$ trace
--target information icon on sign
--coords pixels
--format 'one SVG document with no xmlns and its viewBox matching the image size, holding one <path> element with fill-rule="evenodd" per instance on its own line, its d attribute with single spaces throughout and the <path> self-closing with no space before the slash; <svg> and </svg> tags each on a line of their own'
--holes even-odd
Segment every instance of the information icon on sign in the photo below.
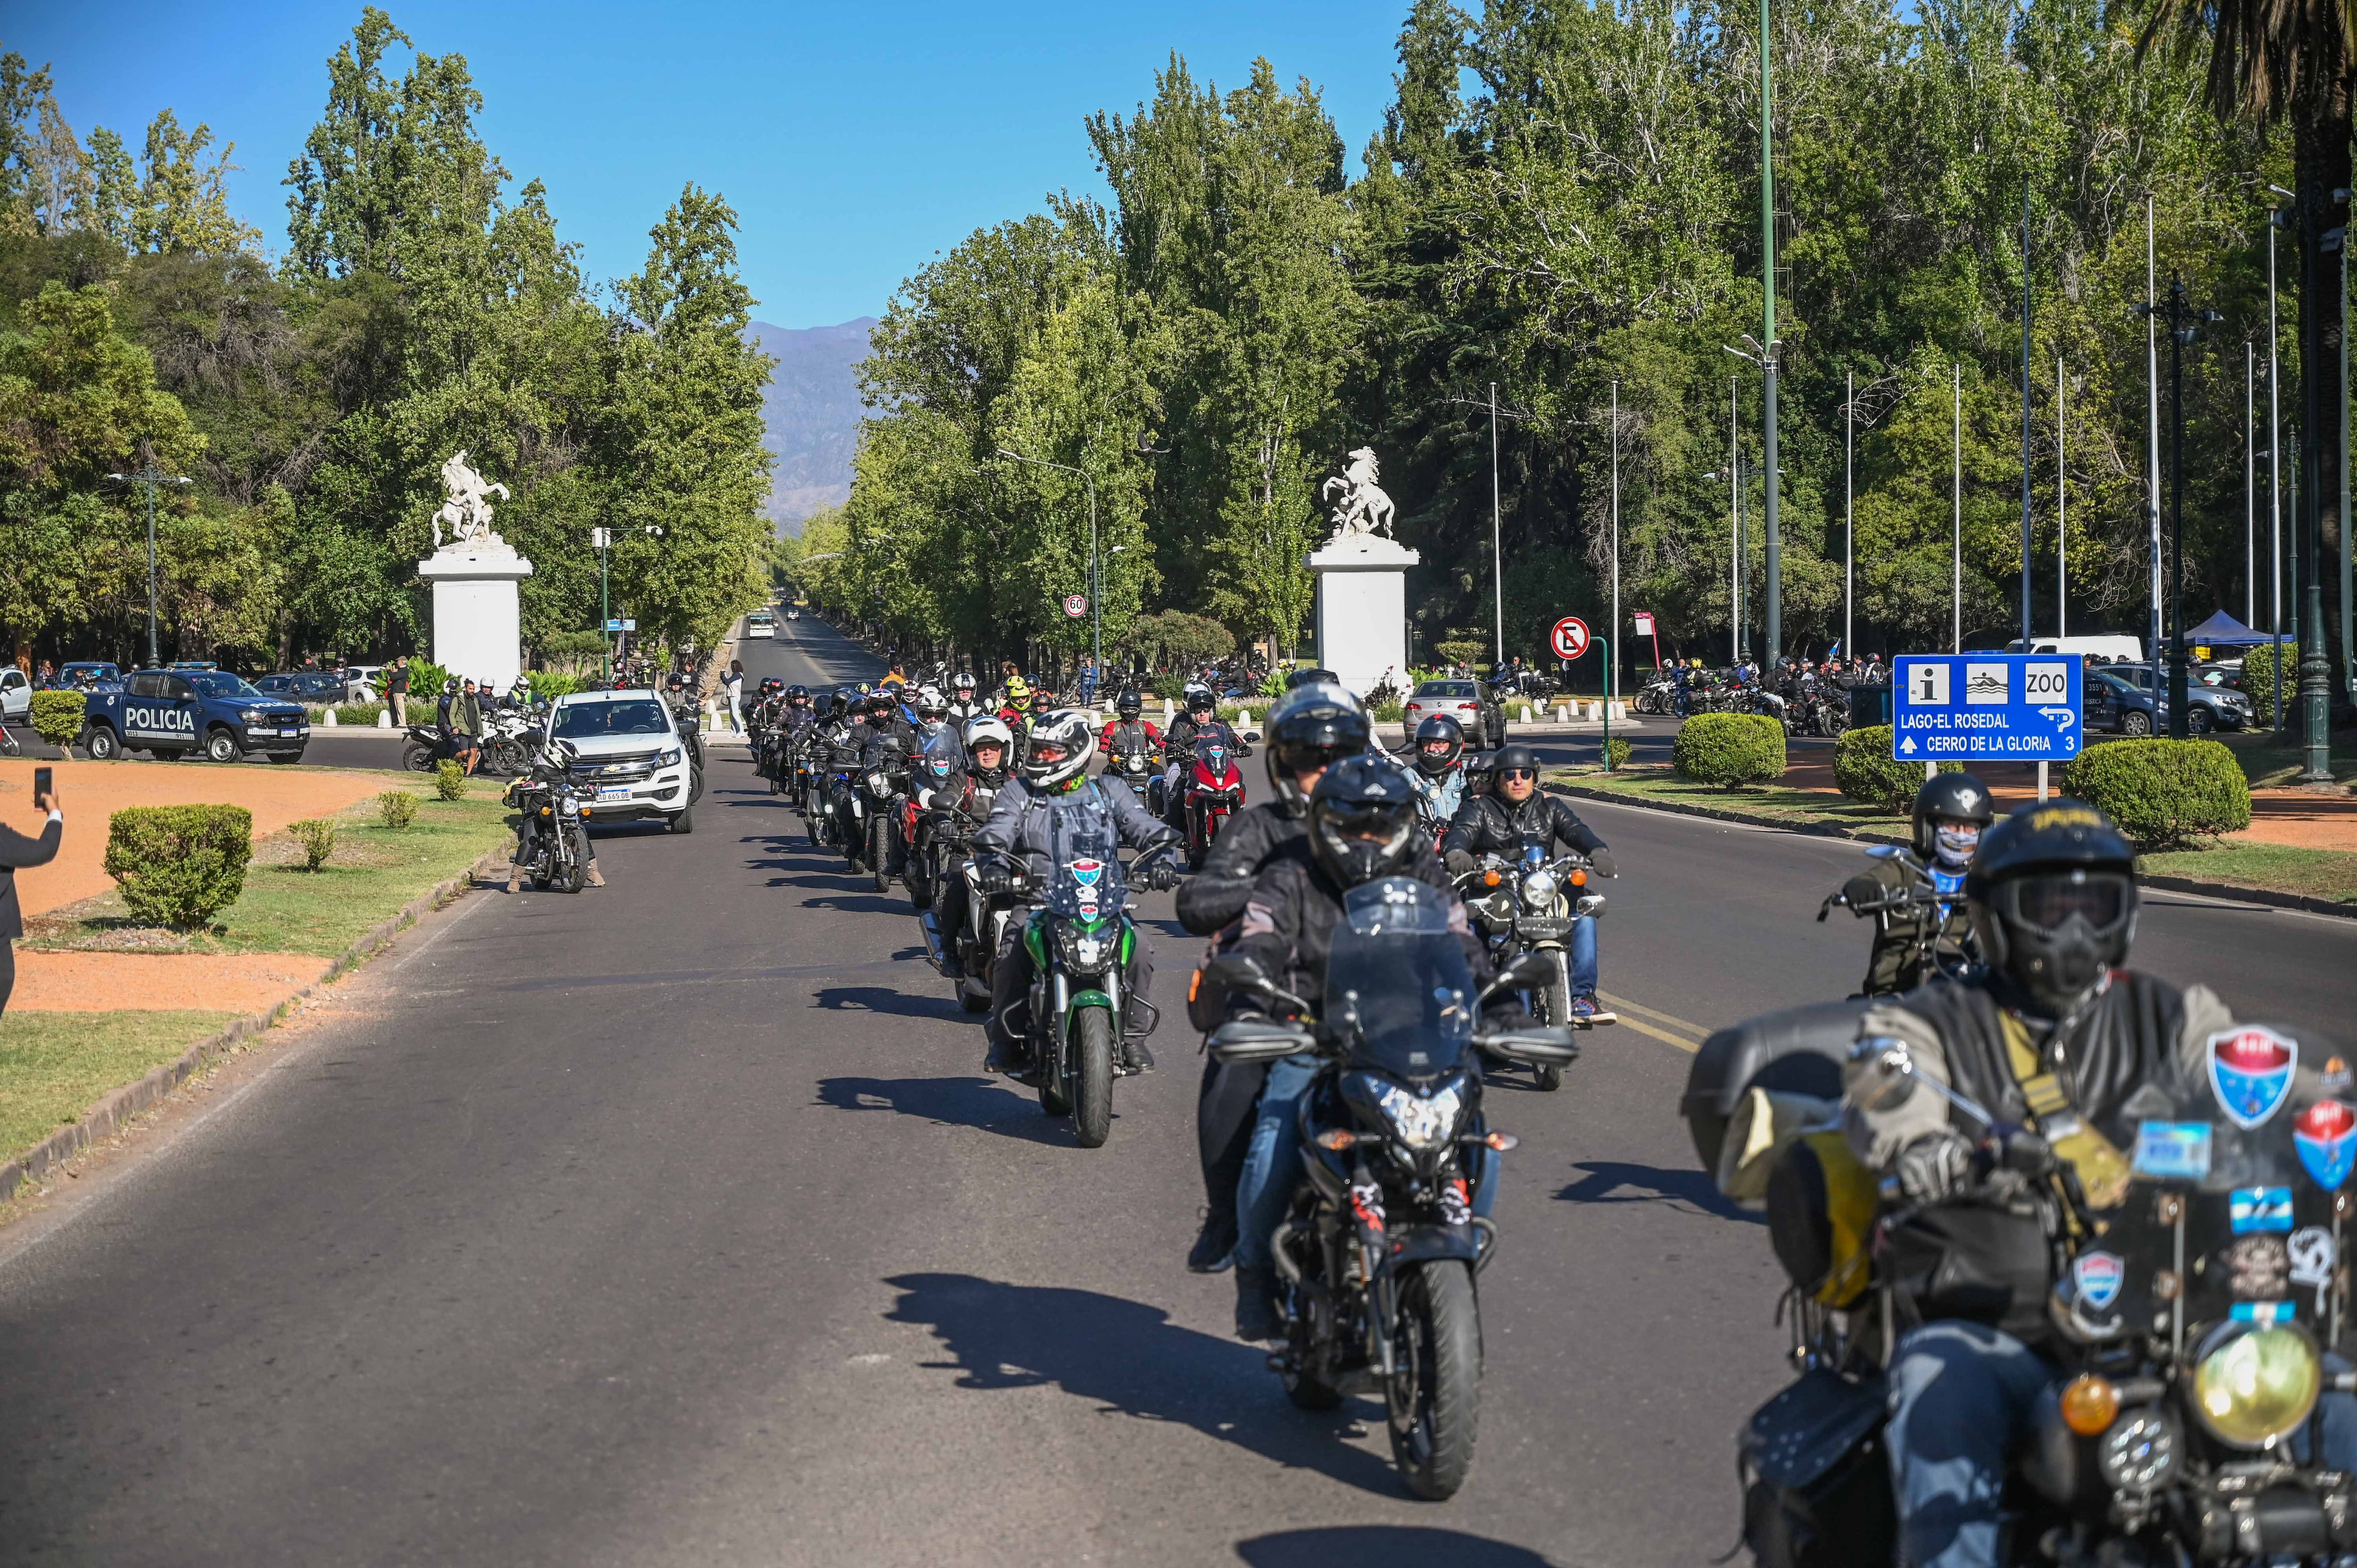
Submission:
<svg viewBox="0 0 2357 1568">
<path fill-rule="evenodd" d="M 1914 665 L 1910 671 L 1910 699 L 1914 704 L 1944 706 L 1950 703 L 1949 687 L 1950 667 L 1944 663 L 1926 662 Z"/>
</svg>

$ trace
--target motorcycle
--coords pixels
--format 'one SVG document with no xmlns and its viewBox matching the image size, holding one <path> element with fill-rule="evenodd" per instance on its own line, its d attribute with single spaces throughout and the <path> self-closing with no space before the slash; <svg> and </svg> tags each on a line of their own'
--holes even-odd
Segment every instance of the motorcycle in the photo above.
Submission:
<svg viewBox="0 0 2357 1568">
<path fill-rule="evenodd" d="M 2297 1047 L 2273 1030 L 2247 1025 L 2212 1041 L 2210 1082 L 2175 1094 L 2148 1084 L 2130 1172 L 2084 1174 L 2032 1131 L 2007 1125 L 1918 1068 L 1907 1046 L 1882 1038 L 1850 1044 L 1855 1028 L 1796 1027 L 1798 1011 L 1728 1030 L 1745 1069 L 1766 1069 L 1771 1034 L 1805 1036 L 1787 1051 L 1826 1058 L 1824 1079 L 1853 1057 L 1858 1101 L 1881 1111 L 1932 1092 L 1985 1132 L 1992 1169 L 1982 1197 L 2029 1206 L 2050 1219 L 2051 1283 L 2044 1300 L 2056 1371 L 2007 1475 L 2008 1563 L 2085 1568 L 2338 1560 L 2357 1548 L 2357 1477 L 2296 1458 L 2287 1440 L 2307 1428 L 2322 1392 L 2357 1390 L 2357 1374 L 2328 1369 L 2320 1348 L 2338 1343 L 2349 1310 L 2346 1188 L 2357 1111 L 2329 1090 L 2295 1112 Z M 1928 1212 L 1901 1205 L 1888 1181 L 1872 1242 L 1797 1287 L 1792 1350 L 1801 1378 L 1753 1414 L 1742 1441 L 1746 1541 L 1760 1563 L 1892 1561 L 1896 1524 L 1882 1431 L 1888 1402 L 1884 1372 L 1895 1326 L 1941 1304 L 1901 1294 L 1936 1288 Z M 1784 1163 L 1811 1144 L 1806 1129 L 1770 1158 Z M 1689 1108 L 1722 1098 L 1689 1086 Z M 1706 1118 L 1695 1120 L 1698 1148 L 1707 1142 Z"/>
<path fill-rule="evenodd" d="M 907 779 L 905 756 L 897 756 L 883 767 L 864 771 L 858 783 L 865 823 L 866 857 L 875 892 L 887 892 L 899 865 L 905 842 L 899 834 L 900 809 L 906 799 Z"/>
<path fill-rule="evenodd" d="M 917 766 L 915 775 L 918 786 L 899 800 L 899 834 L 907 847 L 903 857 L 903 878 L 915 909 L 920 914 L 931 908 L 942 872 L 937 843 L 940 812 L 919 805 L 915 796 L 923 786 L 938 787 L 955 768 L 949 756 L 928 754 Z"/>
<path fill-rule="evenodd" d="M 510 787 L 510 798 L 521 812 L 538 821 L 540 831 L 533 836 L 532 856 L 519 867 L 540 891 L 554 887 L 567 894 L 577 894 L 586 886 L 591 855 L 587 835 L 588 805 L 571 780 L 570 766 L 576 755 L 573 747 L 561 742 L 547 751 Z"/>
<path fill-rule="evenodd" d="M 1023 937 L 1035 969 L 1027 1017 L 1031 1065 L 1026 1078 L 1035 1085 L 1048 1114 L 1072 1117 L 1076 1142 L 1084 1149 L 1103 1146 L 1110 1133 L 1112 1084 L 1124 1057 L 1129 1008 L 1144 1012 L 1149 1035 L 1159 1015 L 1150 1003 L 1123 994 L 1125 965 L 1138 937 L 1128 916 L 1129 874 L 1151 865 L 1168 851 L 1161 848 L 1146 851 L 1125 874 L 1112 833 L 1073 812 L 1052 815 L 1049 863 L 1039 908 L 1032 914 Z"/>
<path fill-rule="evenodd" d="M 1525 1007 L 1542 1026 L 1583 1028 L 1617 1023 L 1617 1015 L 1602 1011 L 1584 1019 L 1572 1016 L 1568 942 L 1576 918 L 1600 915 L 1606 897 L 1588 888 L 1587 857 L 1574 851 L 1549 861 L 1541 843 L 1526 841 L 1515 858 L 1484 855 L 1480 865 L 1454 879 L 1472 921 L 1501 973 L 1516 966 L 1524 955 L 1538 955 L 1545 961 L 1544 979 L 1540 984 L 1519 988 Z M 1560 1089 L 1561 1065 L 1541 1066 L 1535 1073 L 1536 1087 L 1548 1092 Z"/>
<path fill-rule="evenodd" d="M 993 997 L 991 969 L 1017 901 L 1012 894 L 994 896 L 983 892 L 978 865 L 970 854 L 971 836 L 988 817 L 997 791 L 975 784 L 964 809 L 935 811 L 927 838 L 936 863 L 931 883 L 937 890 L 953 875 L 966 881 L 965 919 L 960 930 L 942 930 L 937 905 L 920 914 L 931 964 L 940 972 L 945 950 L 955 948 L 963 977 L 957 984 L 961 1009 L 970 1013 L 987 1011 Z"/>
<path fill-rule="evenodd" d="M 1188 870 L 1200 870 L 1210 848 L 1227 818 L 1242 808 L 1244 793 L 1243 780 L 1224 744 L 1213 741 L 1198 745 L 1186 773 L 1185 816 Z"/>
<path fill-rule="evenodd" d="M 1900 845 L 1877 844 L 1866 848 L 1868 857 L 1896 864 L 1907 874 L 1903 886 L 1893 889 L 1867 875 L 1856 876 L 1824 898 L 1816 916 L 1817 924 L 1824 924 L 1834 908 L 1849 908 L 1858 918 L 1875 918 L 1878 935 L 1899 921 L 1908 921 L 1914 933 L 1912 968 L 1927 977 L 1935 973 L 1953 980 L 1962 978 L 1980 962 L 1976 940 L 1968 929 L 1957 945 L 1943 941 L 1952 908 L 1963 898 L 1961 876 L 1952 873 L 1952 886 L 1943 892 L 1930 870 Z"/>
<path fill-rule="evenodd" d="M 1145 805 L 1148 812 L 1158 817 L 1162 815 L 1162 770 L 1159 758 L 1148 748 L 1142 746 L 1108 755 L 1104 772 L 1125 782 Z"/>
<path fill-rule="evenodd" d="M 419 772 L 434 772 L 441 761 L 451 758 L 451 747 L 443 740 L 437 728 L 430 725 L 415 725 L 406 729 L 402 756 L 402 765 L 404 770 Z"/>
<path fill-rule="evenodd" d="M 1568 1030 L 1537 1028 L 1482 1035 L 1475 1027 L 1481 1005 L 1508 989 L 1539 983 L 1543 961 L 1530 956 L 1478 996 L 1443 896 L 1415 879 L 1391 876 L 1350 890 L 1335 930 L 1318 1005 L 1278 988 L 1248 954 L 1214 959 L 1204 973 L 1267 1012 L 1271 1020 L 1234 1019 L 1211 1032 L 1209 1048 L 1222 1063 L 1269 1063 L 1303 1052 L 1318 1056 L 1317 1079 L 1301 1101 L 1304 1176 L 1271 1240 L 1286 1339 L 1270 1361 L 1295 1406 L 1321 1412 L 1362 1391 L 1383 1397 L 1394 1464 L 1412 1493 L 1429 1501 L 1450 1498 L 1465 1481 L 1475 1443 L 1482 1345 L 1475 1277 L 1495 1257 L 1497 1227 L 1473 1212 L 1479 1181 L 1498 1179 L 1495 1161 L 1518 1140 L 1489 1126 L 1482 1109 L 1482 1056 L 1558 1069 L 1578 1053 Z"/>
</svg>

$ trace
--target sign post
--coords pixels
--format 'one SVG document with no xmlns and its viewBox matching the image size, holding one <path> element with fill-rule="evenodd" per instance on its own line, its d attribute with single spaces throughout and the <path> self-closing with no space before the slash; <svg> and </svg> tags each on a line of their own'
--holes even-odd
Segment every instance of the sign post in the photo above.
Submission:
<svg viewBox="0 0 2357 1568">
<path fill-rule="evenodd" d="M 1657 621 L 1652 612 L 1638 611 L 1633 614 L 1634 632 L 1641 637 L 1649 637 L 1652 639 L 1656 671 L 1663 667 L 1659 652 Z"/>
<path fill-rule="evenodd" d="M 1550 630 L 1550 645 L 1558 657 L 1566 661 L 1576 660 L 1586 653 L 1593 642 L 1605 659 L 1606 678 L 1606 695 L 1600 706 L 1603 714 L 1602 768 L 1609 774 L 1612 769 L 1610 748 L 1611 671 L 1610 640 L 1604 637 L 1592 637 L 1586 624 L 1577 617 L 1566 617 L 1556 622 Z"/>
<path fill-rule="evenodd" d="M 2049 762 L 2074 758 L 2082 748 L 2083 693 L 2082 657 L 2059 654 L 1975 654 L 1965 655 L 1900 656 L 1893 661 L 1893 759 L 1923 762 L 1929 779 L 1940 762 L 1982 760 L 2035 761 L 2040 767 L 2040 799 L 2045 799 Z"/>
</svg>

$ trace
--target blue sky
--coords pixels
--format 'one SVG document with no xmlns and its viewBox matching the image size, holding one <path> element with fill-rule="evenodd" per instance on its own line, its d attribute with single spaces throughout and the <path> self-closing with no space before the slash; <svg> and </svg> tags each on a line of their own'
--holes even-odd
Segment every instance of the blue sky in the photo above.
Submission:
<svg viewBox="0 0 2357 1568">
<path fill-rule="evenodd" d="M 1127 113 L 1151 91 L 1152 73 L 1176 48 L 1200 79 L 1240 84 L 1255 55 L 1267 55 L 1284 81 L 1305 75 L 1324 91 L 1356 171 L 1358 156 L 1390 98 L 1395 37 L 1408 0 L 1200 0 L 1186 5 L 1140 6 L 1039 0 L 1021 5 L 744 5 L 479 4 L 393 0 L 386 8 L 426 53 L 463 53 L 484 96 L 483 134 L 517 181 L 544 179 L 564 235 L 579 244 L 593 279 L 633 271 L 644 258 L 646 231 L 688 178 L 725 193 L 741 215 L 741 255 L 763 319 L 799 328 L 877 313 L 899 280 L 980 225 L 1036 209 L 1047 190 L 1100 190 L 1080 123 L 1098 108 Z M 284 241 L 284 170 L 325 102 L 325 62 L 359 18 L 361 4 L 200 0 L 0 0 L 0 47 L 54 66 L 59 106 L 79 134 L 105 124 L 136 145 L 149 117 L 164 106 L 237 144 L 232 204 L 276 246 Z"/>
</svg>

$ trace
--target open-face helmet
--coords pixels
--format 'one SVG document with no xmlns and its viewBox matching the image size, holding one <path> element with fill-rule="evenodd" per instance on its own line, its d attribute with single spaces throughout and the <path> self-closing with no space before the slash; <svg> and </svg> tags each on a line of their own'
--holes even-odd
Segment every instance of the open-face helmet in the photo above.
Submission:
<svg viewBox="0 0 2357 1568">
<path fill-rule="evenodd" d="M 1436 714 L 1423 719 L 1414 734 L 1415 765 L 1426 777 L 1439 778 L 1460 761 L 1465 746 L 1463 728 L 1453 716 L 1444 714 Z"/>
<path fill-rule="evenodd" d="M 994 714 L 985 714 L 969 720 L 963 728 L 963 744 L 975 775 L 994 783 L 1004 779 L 1013 748 L 1013 737 L 1008 726 Z M 996 746 L 999 751 L 998 763 L 986 768 L 979 762 L 978 752 L 985 746 Z"/>
<path fill-rule="evenodd" d="M 797 705 L 806 705 L 811 701 L 811 694 L 807 687 L 798 683 L 788 687 L 786 694 L 789 703 Z"/>
<path fill-rule="evenodd" d="M 1417 840 L 1416 796 L 1405 775 L 1391 763 L 1366 752 L 1346 757 L 1325 769 L 1309 797 L 1308 818 L 1312 855 L 1336 882 L 1347 888 L 1405 869 L 1414 856 Z"/>
<path fill-rule="evenodd" d="M 1528 771 L 1534 784 L 1538 775 L 1538 760 L 1534 750 L 1528 746 L 1516 743 L 1501 746 L 1491 756 L 1490 772 L 1492 791 L 1502 796 L 1507 774 L 1516 771 Z"/>
<path fill-rule="evenodd" d="M 1935 862 L 1951 872 L 1964 870 L 1971 861 L 1986 829 L 1995 819 L 1993 800 L 1987 789 L 1972 773 L 1938 773 L 1919 787 L 1912 811 L 1913 845 L 1918 857 L 1927 865 Z"/>
<path fill-rule="evenodd" d="M 2022 806 L 1984 832 L 1964 883 L 1970 918 L 1985 959 L 2008 990 L 2041 1015 L 2061 1018 L 2085 1001 L 2126 957 L 2134 939 L 2137 905 L 2134 850 L 2104 812 L 2080 800 L 2066 798 Z"/>
<path fill-rule="evenodd" d="M 1049 792 L 1063 792 L 1077 787 L 1096 750 L 1096 736 L 1085 714 L 1071 709 L 1057 709 L 1041 715 L 1029 728 L 1023 768 L 1026 781 L 1036 789 Z"/>
<path fill-rule="evenodd" d="M 1265 769 L 1274 791 L 1286 813 L 1297 815 L 1307 799 L 1300 776 L 1328 768 L 1344 758 L 1368 750 L 1372 730 L 1361 705 L 1350 692 L 1335 684 L 1305 684 L 1289 690 L 1272 709 L 1266 725 Z"/>
</svg>

